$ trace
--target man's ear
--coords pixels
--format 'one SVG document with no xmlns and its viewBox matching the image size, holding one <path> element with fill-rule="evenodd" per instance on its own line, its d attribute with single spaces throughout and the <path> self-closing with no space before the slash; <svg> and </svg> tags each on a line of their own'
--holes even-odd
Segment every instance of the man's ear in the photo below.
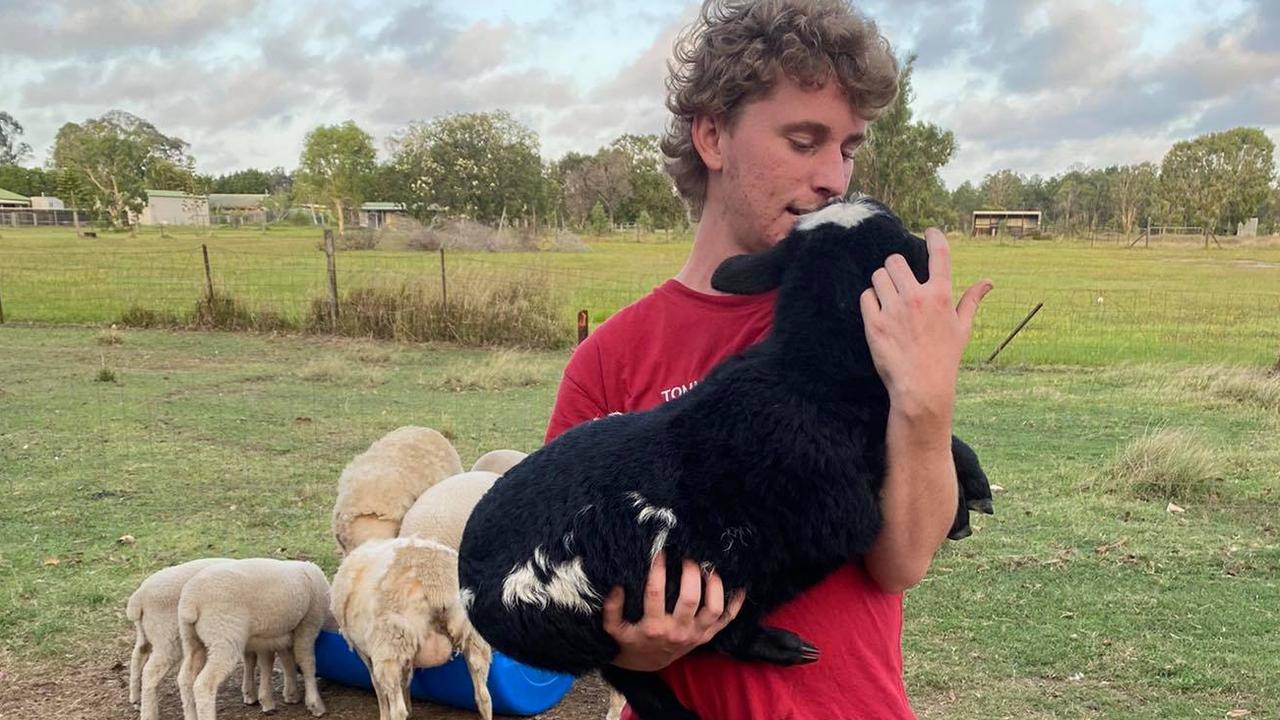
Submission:
<svg viewBox="0 0 1280 720">
<path fill-rule="evenodd" d="M 691 139 L 696 151 L 709 171 L 720 171 L 723 167 L 723 159 L 720 144 L 726 129 L 726 121 L 724 116 L 695 115 L 691 124 Z"/>
<path fill-rule="evenodd" d="M 714 272 L 711 281 L 712 287 L 721 292 L 742 295 L 759 294 L 776 288 L 781 284 L 783 265 L 783 254 L 778 245 L 768 250 L 758 253 L 733 256 L 723 261 Z"/>
</svg>

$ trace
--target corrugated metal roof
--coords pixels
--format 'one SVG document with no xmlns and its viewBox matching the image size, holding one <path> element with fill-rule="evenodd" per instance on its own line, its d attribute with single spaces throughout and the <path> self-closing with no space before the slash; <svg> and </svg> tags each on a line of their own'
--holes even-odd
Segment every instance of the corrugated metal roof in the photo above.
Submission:
<svg viewBox="0 0 1280 720">
<path fill-rule="evenodd" d="M 384 202 L 367 202 L 362 204 L 360 209 L 366 211 L 404 211 L 405 207 L 402 203 Z"/>
<path fill-rule="evenodd" d="M 10 204 L 15 203 L 23 203 L 29 205 L 31 201 L 25 196 L 0 188 L 0 200 Z"/>
<path fill-rule="evenodd" d="M 212 193 L 208 197 L 208 204 L 211 209 L 248 208 L 257 209 L 261 208 L 262 202 L 268 196 L 264 194 L 213 193 Z"/>
<path fill-rule="evenodd" d="M 187 193 L 179 191 L 174 191 L 152 190 L 148 189 L 144 191 L 149 198 L 155 197 L 168 198 L 197 199 L 206 199 L 206 196 Z"/>
</svg>

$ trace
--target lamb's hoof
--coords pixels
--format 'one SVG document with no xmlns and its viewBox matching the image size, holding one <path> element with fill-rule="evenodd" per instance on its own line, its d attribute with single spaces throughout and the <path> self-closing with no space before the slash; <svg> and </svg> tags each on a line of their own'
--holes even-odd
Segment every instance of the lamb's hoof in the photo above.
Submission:
<svg viewBox="0 0 1280 720">
<path fill-rule="evenodd" d="M 243 703 L 246 705 L 253 705 L 257 703 L 257 698 L 246 695 L 247 696 L 243 696 Z"/>
<path fill-rule="evenodd" d="M 765 627 L 747 646 L 746 653 L 750 658 L 781 665 L 794 665 L 812 663 L 820 658 L 820 650 L 796 634 L 782 629 Z"/>
<path fill-rule="evenodd" d="M 300 692 L 292 694 L 285 693 L 282 700 L 287 704 L 297 704 L 302 702 L 303 698 L 302 694 Z"/>
<path fill-rule="evenodd" d="M 989 498 L 977 499 L 967 501 L 967 509 L 985 514 L 992 515 L 994 511 L 992 500 Z"/>
<path fill-rule="evenodd" d="M 972 530 L 970 526 L 966 526 L 952 531 L 948 534 L 948 539 L 955 541 L 961 540 L 972 535 Z"/>
<path fill-rule="evenodd" d="M 276 712 L 276 707 L 262 707 L 262 715 L 274 715 Z"/>
<path fill-rule="evenodd" d="M 318 699 L 313 703 L 307 703 L 307 708 L 314 717 L 320 717 L 324 715 L 326 711 L 326 709 L 322 701 Z"/>
</svg>

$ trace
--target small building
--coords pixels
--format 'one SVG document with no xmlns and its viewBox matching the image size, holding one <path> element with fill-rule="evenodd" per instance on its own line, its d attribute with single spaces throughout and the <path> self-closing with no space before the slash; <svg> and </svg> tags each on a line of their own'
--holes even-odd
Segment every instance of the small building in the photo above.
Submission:
<svg viewBox="0 0 1280 720">
<path fill-rule="evenodd" d="M 399 219 L 408 217 L 405 206 L 401 203 L 385 202 L 366 202 L 361 205 L 358 219 L 360 227 L 375 229 L 395 226 Z"/>
<path fill-rule="evenodd" d="M 146 190 L 147 202 L 138 218 L 138 225 L 209 225 L 209 202 L 207 196 L 174 191 Z"/>
<path fill-rule="evenodd" d="M 974 210 L 972 217 L 972 236 L 989 236 L 1008 235 L 1014 237 L 1034 236 L 1039 234 L 1041 221 L 1041 211 L 1035 210 Z"/>
<path fill-rule="evenodd" d="M 19 208 L 26 209 L 31 207 L 31 203 L 30 199 L 17 193 L 0 188 L 0 208 L 13 209 Z"/>
<path fill-rule="evenodd" d="M 66 208 L 62 200 L 56 197 L 40 195 L 42 196 L 34 196 L 30 198 L 32 209 L 43 210 L 65 210 Z"/>
<path fill-rule="evenodd" d="M 261 224 L 268 221 L 267 213 L 263 203 L 269 195 L 263 194 L 216 193 L 210 193 L 208 197 L 208 206 L 211 222 L 222 224 Z"/>
</svg>

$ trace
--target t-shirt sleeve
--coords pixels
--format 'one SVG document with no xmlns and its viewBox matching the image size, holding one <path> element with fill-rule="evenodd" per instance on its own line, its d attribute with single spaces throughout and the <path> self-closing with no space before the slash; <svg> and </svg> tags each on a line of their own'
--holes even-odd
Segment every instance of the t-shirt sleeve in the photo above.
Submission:
<svg viewBox="0 0 1280 720">
<path fill-rule="evenodd" d="M 603 375 L 598 346 L 589 340 L 575 351 L 566 368 L 561 380 L 546 432 L 544 442 L 549 442 L 565 431 L 581 423 L 606 415 L 608 411 L 606 406 Z"/>
</svg>

